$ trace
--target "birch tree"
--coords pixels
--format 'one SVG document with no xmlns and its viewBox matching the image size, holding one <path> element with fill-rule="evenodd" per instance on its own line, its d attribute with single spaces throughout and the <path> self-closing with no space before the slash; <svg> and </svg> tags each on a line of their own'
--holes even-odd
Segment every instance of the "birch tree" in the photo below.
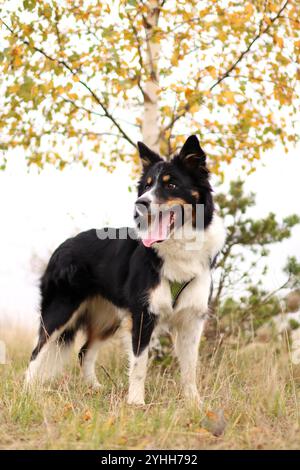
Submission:
<svg viewBox="0 0 300 470">
<path fill-rule="evenodd" d="M 285 152 L 298 139 L 299 115 L 299 68 L 300 42 L 299 27 L 300 9 L 298 0 L 219 0 L 141 0 L 39 0 L 1 0 L 1 17 L 0 68 L 1 72 L 1 130 L 2 168 L 6 168 L 6 149 L 23 148 L 29 164 L 41 167 L 49 163 L 61 168 L 75 160 L 85 165 L 99 164 L 112 171 L 119 160 L 137 163 L 136 141 L 141 140 L 167 157 L 177 150 L 188 134 L 197 133 L 204 148 L 210 156 L 212 170 L 218 172 L 223 164 L 239 158 L 251 172 L 262 154 L 280 142 Z"/>
</svg>

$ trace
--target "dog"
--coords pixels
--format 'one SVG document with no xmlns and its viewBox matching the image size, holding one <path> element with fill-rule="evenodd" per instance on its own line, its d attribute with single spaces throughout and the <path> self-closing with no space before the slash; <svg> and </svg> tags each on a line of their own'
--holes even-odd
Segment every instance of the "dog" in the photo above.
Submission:
<svg viewBox="0 0 300 470">
<path fill-rule="evenodd" d="M 196 383 L 196 374 L 199 344 L 205 321 L 207 317 L 212 287 L 211 274 L 213 264 L 225 241 L 225 232 L 222 221 L 216 213 L 205 155 L 196 136 L 192 135 L 186 141 L 180 151 L 170 161 L 166 161 L 142 143 L 137 143 L 142 166 L 134 215 L 135 227 L 114 229 L 90 230 L 83 232 L 61 244 L 52 255 L 41 280 L 41 320 L 37 345 L 33 351 L 25 379 L 29 384 L 55 376 L 69 355 L 77 332 L 81 330 L 85 333 L 86 341 L 80 350 L 79 357 L 84 379 L 91 387 L 100 387 L 95 372 L 95 364 L 100 346 L 126 322 L 124 341 L 129 357 L 129 380 L 128 403 L 140 405 L 145 403 L 145 382 L 150 339 L 154 331 L 167 325 L 175 340 L 175 351 L 180 365 L 183 394 L 188 400 L 199 402 L 200 398 Z M 196 216 L 198 206 L 201 210 L 201 217 Z"/>
</svg>

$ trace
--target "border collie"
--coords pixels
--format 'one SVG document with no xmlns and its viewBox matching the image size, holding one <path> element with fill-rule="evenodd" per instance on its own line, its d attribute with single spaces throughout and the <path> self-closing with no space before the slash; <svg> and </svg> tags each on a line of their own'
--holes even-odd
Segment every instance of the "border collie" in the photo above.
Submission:
<svg viewBox="0 0 300 470">
<path fill-rule="evenodd" d="M 181 150 L 171 161 L 166 161 L 142 143 L 137 143 L 143 168 L 138 187 L 138 198 L 135 204 L 135 228 L 91 230 L 83 232 L 61 244 L 53 254 L 41 280 L 41 319 L 38 342 L 32 354 L 26 376 L 27 384 L 55 376 L 71 349 L 76 333 L 80 330 L 85 333 L 86 341 L 78 354 L 84 378 L 90 386 L 100 387 L 94 371 L 99 347 L 117 331 L 122 323 L 126 322 L 125 344 L 129 355 L 129 383 L 128 404 L 144 404 L 144 392 L 149 345 L 153 330 L 167 325 L 173 335 L 176 353 L 179 361 L 183 391 L 187 400 L 200 401 L 196 384 L 196 372 L 199 342 L 208 310 L 209 299 L 211 294 L 211 269 L 216 256 L 224 244 L 225 234 L 222 222 L 215 212 L 205 155 L 196 136 L 189 136 Z M 199 218 L 196 210 L 201 207 Z"/>
</svg>

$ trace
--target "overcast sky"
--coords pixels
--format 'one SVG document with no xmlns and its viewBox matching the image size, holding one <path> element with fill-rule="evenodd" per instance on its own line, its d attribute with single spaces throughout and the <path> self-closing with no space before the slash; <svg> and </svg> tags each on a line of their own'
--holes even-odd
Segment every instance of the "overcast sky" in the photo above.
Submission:
<svg viewBox="0 0 300 470">
<path fill-rule="evenodd" d="M 130 168 L 121 163 L 113 174 L 108 174 L 101 168 L 91 171 L 74 165 L 62 172 L 52 169 L 44 170 L 38 175 L 28 173 L 23 156 L 20 152 L 15 152 L 10 158 L 7 171 L 0 173 L 1 222 L 0 245 L 0 321 L 8 318 L 26 325 L 33 325 L 37 317 L 38 293 L 37 283 L 41 267 L 47 260 L 52 250 L 66 238 L 80 231 L 94 227 L 99 228 L 104 224 L 119 226 L 132 224 L 132 209 L 136 191 L 128 192 L 128 186 L 133 185 L 130 175 Z M 293 212 L 300 213 L 300 169 L 300 146 L 288 154 L 282 153 L 280 149 L 265 155 L 256 172 L 246 178 L 246 188 L 257 193 L 257 205 L 250 212 L 256 216 L 261 216 L 272 210 L 280 218 Z M 266 288 L 275 289 L 284 279 L 281 269 L 288 255 L 294 254 L 300 258 L 300 227 L 294 230 L 292 239 L 273 248 L 269 260 L 270 272 L 265 281 Z M 230 180 L 242 175 L 238 162 L 226 170 L 223 191 L 228 185 Z"/>
</svg>

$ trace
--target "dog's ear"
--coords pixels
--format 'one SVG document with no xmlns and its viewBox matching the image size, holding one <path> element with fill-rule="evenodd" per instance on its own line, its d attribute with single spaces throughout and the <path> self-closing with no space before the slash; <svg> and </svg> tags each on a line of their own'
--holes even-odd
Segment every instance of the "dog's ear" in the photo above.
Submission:
<svg viewBox="0 0 300 470">
<path fill-rule="evenodd" d="M 205 167 L 206 163 L 206 155 L 202 149 L 200 145 L 199 141 L 196 135 L 191 135 L 186 141 L 183 146 L 180 152 L 179 157 L 186 166 L 191 169 L 195 169 L 199 167 Z"/>
<path fill-rule="evenodd" d="M 142 142 L 138 142 L 137 144 L 142 164 L 144 169 L 148 169 L 151 166 L 160 161 L 162 161 L 161 157 L 150 149 L 143 143 Z"/>
</svg>

